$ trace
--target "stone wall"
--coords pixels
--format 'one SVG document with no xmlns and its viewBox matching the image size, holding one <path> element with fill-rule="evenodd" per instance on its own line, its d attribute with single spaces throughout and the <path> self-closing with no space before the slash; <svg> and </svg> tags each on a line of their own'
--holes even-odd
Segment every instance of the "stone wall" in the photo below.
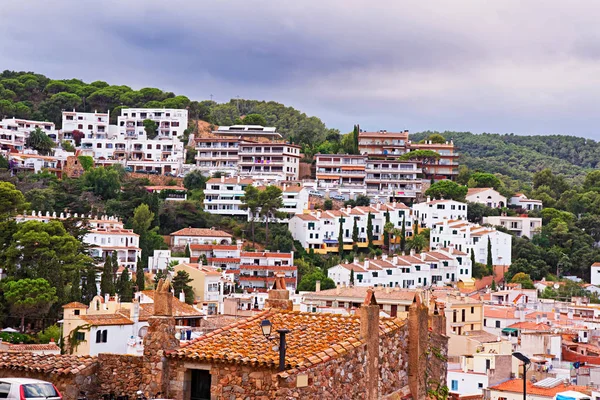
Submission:
<svg viewBox="0 0 600 400">
<path fill-rule="evenodd" d="M 97 398 L 98 382 L 96 371 L 96 367 L 94 366 L 81 371 L 75 374 L 50 374 L 39 372 L 5 369 L 0 369 L 0 378 L 5 378 L 9 377 L 16 378 L 29 378 L 42 380 L 52 382 L 62 394 L 64 400 L 76 400 L 79 396 L 80 391 L 86 392 L 90 398 Z"/>
<path fill-rule="evenodd" d="M 363 344 L 352 351 L 312 367 L 309 371 L 287 371 L 280 376 L 276 370 L 243 365 L 218 364 L 204 365 L 172 359 L 169 364 L 170 373 L 169 398 L 182 399 L 186 390 L 190 387 L 189 369 L 210 369 L 212 392 L 216 399 L 243 399 L 247 400 L 298 399 L 348 400 L 366 397 L 366 345 Z M 381 396 L 399 392 L 406 392 L 408 383 L 408 324 L 397 331 L 380 337 L 379 365 L 380 369 L 379 392 Z M 307 386 L 301 385 L 304 380 Z"/>
<path fill-rule="evenodd" d="M 136 392 L 141 388 L 142 381 L 144 373 L 143 366 L 143 359 L 141 356 L 110 354 L 98 354 L 98 361 L 97 375 L 98 385 L 98 390 L 100 395 L 113 393 L 117 396 L 124 395 L 129 395 L 130 399 L 135 397 Z"/>
</svg>

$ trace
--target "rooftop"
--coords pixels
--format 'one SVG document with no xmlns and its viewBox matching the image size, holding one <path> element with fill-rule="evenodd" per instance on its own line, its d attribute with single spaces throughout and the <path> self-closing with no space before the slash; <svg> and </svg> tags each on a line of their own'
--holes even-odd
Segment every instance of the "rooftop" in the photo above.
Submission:
<svg viewBox="0 0 600 400">
<path fill-rule="evenodd" d="M 562 383 L 556 385 L 556 386 L 548 388 L 539 387 L 529 381 L 526 382 L 527 388 L 527 394 L 534 395 L 544 396 L 552 398 L 559 393 L 571 390 L 584 393 L 589 393 L 588 387 L 582 386 L 566 385 Z M 523 393 L 523 379 L 513 379 L 489 388 L 492 391 L 496 391 L 518 393 Z"/>
<path fill-rule="evenodd" d="M 368 287 L 363 287 L 355 286 L 353 287 L 341 287 L 315 292 L 305 293 L 305 299 L 324 297 L 337 298 L 343 297 L 356 298 L 357 302 L 361 302 L 366 298 Z M 374 288 L 371 288 L 379 302 L 386 299 L 399 300 L 407 301 L 412 303 L 417 292 L 414 290 L 392 288 L 388 288 L 378 287 Z"/>
<path fill-rule="evenodd" d="M 275 329 L 290 329 L 287 338 L 286 368 L 306 368 L 346 353 L 363 344 L 360 338 L 360 319 L 355 316 L 343 316 L 332 314 L 318 314 L 270 309 L 247 319 L 207 334 L 170 353 L 171 357 L 185 358 L 197 361 L 237 363 L 274 367 L 278 365 L 279 353 L 272 350 L 273 342 L 268 341 L 262 334 L 260 323 L 263 319 L 269 319 Z M 380 333 L 388 333 L 401 327 L 405 323 L 398 319 L 385 318 L 380 320 Z"/>
<path fill-rule="evenodd" d="M 220 230 L 203 228 L 194 228 L 188 227 L 172 233 L 169 235 L 174 236 L 189 236 L 212 237 L 232 237 L 232 235 L 226 232 Z"/>
<path fill-rule="evenodd" d="M 0 369 L 7 369 L 19 371 L 28 371 L 49 374 L 65 375 L 70 374 L 74 375 L 79 373 L 89 367 L 92 367 L 96 360 L 95 358 L 88 356 L 58 355 L 40 355 L 32 353 L 12 352 L 0 352 Z"/>
</svg>

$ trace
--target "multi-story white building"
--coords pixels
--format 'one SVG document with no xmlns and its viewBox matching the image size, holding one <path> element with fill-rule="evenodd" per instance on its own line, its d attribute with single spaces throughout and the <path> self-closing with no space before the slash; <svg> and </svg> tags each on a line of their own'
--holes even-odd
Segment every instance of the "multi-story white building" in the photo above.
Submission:
<svg viewBox="0 0 600 400">
<path fill-rule="evenodd" d="M 492 188 L 469 188 L 465 199 L 469 202 L 483 204 L 488 207 L 495 208 L 502 208 L 507 206 L 507 199 L 498 192 Z"/>
<path fill-rule="evenodd" d="M 373 244 L 379 246 L 383 244 L 384 227 L 389 213 L 389 221 L 399 230 L 404 222 L 406 237 L 411 236 L 413 231 L 413 218 L 411 209 L 402 203 L 389 203 L 387 204 L 379 204 L 369 207 L 348 207 L 340 210 L 322 211 L 311 211 L 296 215 L 289 220 L 289 229 L 294 239 L 299 241 L 306 250 L 312 249 L 316 253 L 322 254 L 339 251 L 338 240 L 341 225 L 344 250 L 352 250 L 354 245 L 360 248 L 368 248 L 368 235 L 367 230 L 369 215 L 371 213 L 372 223 Z M 354 225 L 355 221 L 358 229 L 358 241 L 354 244 L 353 237 Z M 391 245 L 399 244 L 400 237 L 391 237 Z"/>
<path fill-rule="evenodd" d="M 511 255 L 512 235 L 501 232 L 493 228 L 483 227 L 477 224 L 473 224 L 463 220 L 445 220 L 433 224 L 430 234 L 430 249 L 451 247 L 468 254 L 473 250 L 476 262 L 485 264 L 487 262 L 488 246 L 488 238 L 491 243 L 492 249 L 492 259 L 493 265 L 511 265 Z"/>
<path fill-rule="evenodd" d="M 432 228 L 433 225 L 444 220 L 467 220 L 467 204 L 452 200 L 432 200 L 428 198 L 426 202 L 413 204 L 412 209 L 415 216 L 423 228 Z"/>
<path fill-rule="evenodd" d="M 253 143 L 249 142 L 240 142 L 239 147 L 239 158 L 238 162 L 239 170 L 239 174 L 244 177 L 258 177 L 275 181 L 281 181 L 283 180 L 294 181 L 298 180 L 299 171 L 300 147 L 292 144 L 273 142 L 266 143 L 258 142 Z"/>
<path fill-rule="evenodd" d="M 92 127 L 91 137 L 83 139 L 80 147 L 83 155 L 91 155 L 98 164 L 120 163 L 129 167 L 135 171 L 139 170 L 165 172 L 173 172 L 181 170 L 185 160 L 185 145 L 180 139 L 187 128 L 187 110 L 173 109 L 123 109 L 118 119 L 118 127 L 109 126 L 106 136 L 97 131 L 103 126 L 103 122 L 95 126 L 90 123 L 82 123 L 87 128 Z M 157 123 L 156 137 L 149 139 L 146 134 L 143 122 L 148 119 Z M 89 119 L 100 118 L 93 114 L 80 117 Z M 72 115 L 63 115 L 64 120 Z M 73 116 L 79 118 L 80 114 Z"/>
<path fill-rule="evenodd" d="M 198 169 L 206 176 L 211 176 L 217 172 L 231 176 L 237 176 L 239 155 L 238 156 L 239 142 L 238 138 L 196 138 L 196 149 L 197 153 L 195 157 Z"/>
<path fill-rule="evenodd" d="M 96 112 L 92 113 L 84 112 L 78 112 L 74 111 L 62 111 L 62 136 L 63 140 L 73 140 L 72 131 L 78 131 L 83 133 L 85 139 L 105 139 L 109 138 L 109 123 L 110 113 L 100 113 Z"/>
<path fill-rule="evenodd" d="M 508 216 L 504 215 L 502 216 L 491 216 L 483 218 L 483 224 L 489 224 L 495 226 L 501 226 L 516 234 L 515 236 L 532 238 L 534 234 L 538 233 L 542 227 L 542 218 L 532 218 L 521 216 Z"/>
<path fill-rule="evenodd" d="M 283 274 L 287 287 L 293 290 L 297 287 L 297 267 L 293 265 L 293 253 L 267 252 L 240 252 L 240 258 L 239 275 L 236 276 L 236 280 L 243 289 L 253 289 L 266 290 L 272 286 L 278 274 Z"/>
<path fill-rule="evenodd" d="M 135 271 L 137 260 L 141 255 L 141 250 L 139 247 L 139 235 L 135 234 L 132 229 L 125 229 L 122 221 L 115 217 L 103 216 L 99 216 L 57 213 L 44 213 L 32 211 L 31 215 L 20 215 L 16 217 L 16 222 L 22 222 L 35 220 L 47 223 L 51 220 L 64 220 L 70 218 L 85 218 L 89 231 L 83 238 L 83 242 L 90 247 L 90 255 L 101 260 L 102 263 L 116 251 L 119 265 Z"/>
<path fill-rule="evenodd" d="M 469 256 L 453 254 L 450 250 L 439 250 L 417 254 L 413 252 L 409 255 L 389 257 L 384 254 L 381 259 L 368 259 L 362 262 L 356 260 L 350 264 L 341 264 L 328 269 L 328 275 L 337 285 L 347 286 L 351 284 L 358 286 L 377 286 L 406 288 L 410 289 L 435 285 L 442 285 L 455 282 L 461 279 L 470 278 L 472 271 L 471 262 Z M 351 282 L 352 270 L 354 282 Z"/>
<path fill-rule="evenodd" d="M 366 174 L 365 170 L 366 162 L 366 157 L 361 155 L 344 155 L 316 154 L 314 157 L 316 161 L 316 176 L 319 188 L 324 188 L 335 189 L 359 187 L 364 188 L 365 183 L 364 181 Z"/>
<path fill-rule="evenodd" d="M 522 208 L 524 210 L 531 211 L 536 210 L 540 210 L 543 208 L 543 204 L 541 200 L 533 199 L 529 199 L 525 194 L 521 193 L 517 193 L 511 197 L 509 204 L 518 208 Z"/>
<path fill-rule="evenodd" d="M 22 151 L 25 147 L 25 142 L 31 132 L 38 128 L 40 129 L 56 142 L 58 139 L 58 133 L 55 128 L 55 124 L 51 122 L 27 120 L 14 118 L 0 120 L 0 149 L 7 150 L 15 150 Z"/>
<path fill-rule="evenodd" d="M 208 180 L 204 192 L 205 196 L 204 203 L 204 210 L 212 214 L 245 216 L 249 219 L 251 216 L 249 210 L 243 208 L 243 203 L 242 199 L 245 195 L 245 190 L 248 185 L 254 185 L 260 190 L 264 189 L 263 182 L 238 176 L 230 178 L 223 177 L 219 178 L 212 178 Z M 290 216 L 303 212 L 308 207 L 309 194 L 307 189 L 301 186 L 284 184 L 281 184 L 283 207 L 278 210 Z"/>
<path fill-rule="evenodd" d="M 64 158 L 52 156 L 42 156 L 37 154 L 15 153 L 8 153 L 9 168 L 14 171 L 23 171 L 37 173 L 45 170 L 61 179 L 62 177 L 62 171 L 67 157 Z"/>
</svg>

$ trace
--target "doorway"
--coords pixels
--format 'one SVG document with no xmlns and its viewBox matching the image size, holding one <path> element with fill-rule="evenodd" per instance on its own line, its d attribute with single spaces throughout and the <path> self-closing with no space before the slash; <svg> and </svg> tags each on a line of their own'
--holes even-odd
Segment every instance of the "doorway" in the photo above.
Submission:
<svg viewBox="0 0 600 400">
<path fill-rule="evenodd" d="M 193 369 L 195 370 L 191 370 L 191 400 L 210 400 L 211 396 L 211 378 L 210 371 L 206 370 L 197 370 Z"/>
</svg>

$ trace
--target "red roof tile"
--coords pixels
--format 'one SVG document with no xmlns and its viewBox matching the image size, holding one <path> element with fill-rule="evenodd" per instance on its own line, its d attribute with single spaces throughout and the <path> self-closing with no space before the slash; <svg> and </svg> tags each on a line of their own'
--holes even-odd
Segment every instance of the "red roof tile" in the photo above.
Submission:
<svg viewBox="0 0 600 400">
<path fill-rule="evenodd" d="M 73 308 L 71 309 L 80 308 L 85 309 L 89 307 L 84 304 L 79 302 L 70 302 L 72 303 L 68 303 L 62 306 L 63 309 L 68 309 Z"/>
<path fill-rule="evenodd" d="M 543 396 L 553 398 L 556 394 L 567 391 L 576 391 L 584 393 L 590 393 L 588 388 L 584 386 L 579 386 L 559 384 L 551 388 L 543 388 L 535 386 L 532 382 L 528 381 L 526 382 L 527 388 L 527 394 Z M 523 379 L 514 379 L 512 380 L 506 381 L 490 388 L 491 391 L 496 391 L 518 393 L 523 393 Z"/>
<path fill-rule="evenodd" d="M 192 236 L 213 237 L 232 237 L 232 235 L 226 232 L 220 230 L 203 228 L 194 228 L 188 227 L 190 228 L 185 228 L 170 234 L 172 236 Z"/>
<path fill-rule="evenodd" d="M 92 367 L 96 362 L 96 358 L 88 356 L 60 355 L 40 355 L 32 353 L 6 352 L 0 352 L 0 369 L 8 369 L 18 371 L 29 371 L 48 374 L 66 375 L 69 374 L 77 374 L 88 368 Z"/>
</svg>

